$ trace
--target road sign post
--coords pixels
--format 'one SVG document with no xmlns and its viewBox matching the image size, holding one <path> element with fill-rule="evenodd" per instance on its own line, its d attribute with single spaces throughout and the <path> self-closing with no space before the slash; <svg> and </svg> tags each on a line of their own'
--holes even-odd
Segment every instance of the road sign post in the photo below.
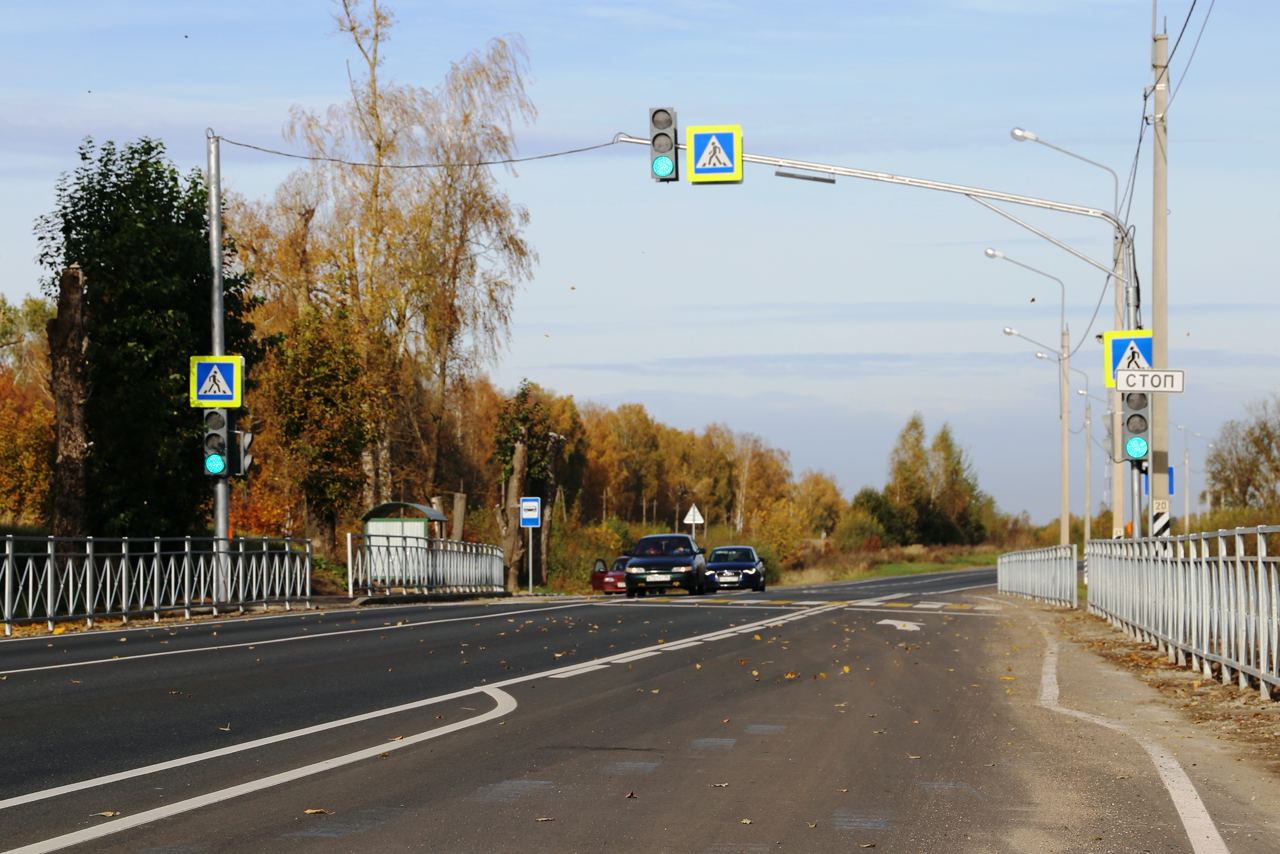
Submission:
<svg viewBox="0 0 1280 854">
<path fill-rule="evenodd" d="M 696 541 L 696 528 L 698 524 L 703 524 L 705 521 L 697 507 L 694 503 L 685 516 L 683 520 L 685 524 L 692 526 L 692 536 Z"/>
<path fill-rule="evenodd" d="M 520 526 L 527 529 L 528 572 L 529 578 L 529 593 L 533 594 L 534 584 L 534 574 L 533 545 L 532 541 L 533 529 L 541 527 L 541 497 L 521 497 L 520 502 Z"/>
</svg>

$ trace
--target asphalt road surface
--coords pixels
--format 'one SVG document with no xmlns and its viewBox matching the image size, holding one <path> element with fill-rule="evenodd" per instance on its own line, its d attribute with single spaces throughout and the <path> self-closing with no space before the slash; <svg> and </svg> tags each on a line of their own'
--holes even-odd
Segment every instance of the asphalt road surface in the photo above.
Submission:
<svg viewBox="0 0 1280 854">
<path fill-rule="evenodd" d="M 151 852 L 256 851 L 846 851 L 972 851 L 1193 850 L 1176 806 L 1139 748 L 1064 725 L 1046 710 L 1026 711 L 1043 659 L 1042 639 L 994 595 L 994 569 L 701 597 L 593 598 L 363 608 L 0 642 L 0 728 L 5 772 L 0 778 L 0 849 Z"/>
</svg>

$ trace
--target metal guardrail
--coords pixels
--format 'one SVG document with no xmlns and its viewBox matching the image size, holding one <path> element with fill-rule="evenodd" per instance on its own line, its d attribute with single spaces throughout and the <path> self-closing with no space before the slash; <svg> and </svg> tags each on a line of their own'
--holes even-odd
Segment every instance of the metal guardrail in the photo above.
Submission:
<svg viewBox="0 0 1280 854">
<path fill-rule="evenodd" d="M 997 584 L 999 592 L 1017 595 L 1074 608 L 1077 604 L 1077 570 L 1076 549 L 1074 545 L 1060 546 L 1007 553 L 999 556 L 997 564 Z"/>
<path fill-rule="evenodd" d="M 277 538 L 87 538 L 26 537 L 6 535 L 0 562 L 0 587 L 3 591 L 4 634 L 11 635 L 15 624 L 45 621 L 52 632 L 56 621 L 86 620 L 91 627 L 96 618 L 150 615 L 157 621 L 162 613 L 181 612 L 188 617 L 194 607 L 243 608 L 247 605 L 281 602 L 288 608 L 297 600 L 310 607 L 311 542 Z"/>
<path fill-rule="evenodd" d="M 404 593 L 493 593 L 506 591 L 502 549 L 494 545 L 393 534 L 347 534 L 348 594 L 354 596 L 357 590 L 363 590 L 367 595 L 386 594 L 398 590 Z"/>
<path fill-rule="evenodd" d="M 1280 687 L 1280 586 L 1280 560 L 1270 553 L 1280 542 L 1280 526 L 1262 526 L 1155 539 L 1089 541 L 1085 551 L 1090 574 L 1088 610 L 1168 654 L 1169 661 L 1188 666 L 1213 679 L 1213 664 L 1217 664 L 1223 685 L 1234 681 L 1247 690 L 1255 679 L 1262 695 L 1270 698 L 1273 687 Z"/>
</svg>

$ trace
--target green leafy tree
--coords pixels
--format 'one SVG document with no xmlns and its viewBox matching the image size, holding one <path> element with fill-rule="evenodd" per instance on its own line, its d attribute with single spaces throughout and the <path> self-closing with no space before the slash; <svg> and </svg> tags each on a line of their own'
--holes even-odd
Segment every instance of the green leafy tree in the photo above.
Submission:
<svg viewBox="0 0 1280 854">
<path fill-rule="evenodd" d="M 86 477 L 90 533 L 102 535 L 179 535 L 195 533 L 206 525 L 211 492 L 200 465 L 201 421 L 188 402 L 188 358 L 210 351 L 210 272 L 206 185 L 199 170 L 184 176 L 166 159 L 162 142 L 144 138 L 120 148 L 109 141 L 100 147 L 87 139 L 79 149 L 80 167 L 59 179 L 54 210 L 39 219 L 36 228 L 47 293 L 55 295 L 61 271 L 76 262 L 84 272 L 89 397 L 84 406 L 91 446 Z M 254 340 L 244 275 L 231 274 L 224 281 L 226 352 L 244 355 L 250 368 L 259 363 L 263 347 Z"/>
</svg>

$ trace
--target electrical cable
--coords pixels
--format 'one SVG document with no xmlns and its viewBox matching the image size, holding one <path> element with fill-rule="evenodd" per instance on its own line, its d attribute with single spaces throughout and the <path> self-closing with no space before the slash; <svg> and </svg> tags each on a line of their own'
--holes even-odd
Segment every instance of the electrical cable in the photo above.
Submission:
<svg viewBox="0 0 1280 854">
<path fill-rule="evenodd" d="M 1210 4 L 1202 22 L 1190 55 L 1182 73 L 1169 99 L 1169 106 L 1171 106 L 1181 88 L 1196 54 L 1197 49 L 1217 0 L 1211 0 Z"/>
<path fill-rule="evenodd" d="M 515 164 L 578 154 L 608 147 L 617 144 L 616 140 L 583 147 L 528 156 L 462 163 L 436 163 L 380 164 L 346 160 L 341 158 L 293 153 L 269 148 L 224 137 L 219 137 L 222 141 L 232 145 L 276 156 L 313 162 L 322 162 L 357 167 L 407 170 L 415 169 L 464 168 Z"/>
</svg>

